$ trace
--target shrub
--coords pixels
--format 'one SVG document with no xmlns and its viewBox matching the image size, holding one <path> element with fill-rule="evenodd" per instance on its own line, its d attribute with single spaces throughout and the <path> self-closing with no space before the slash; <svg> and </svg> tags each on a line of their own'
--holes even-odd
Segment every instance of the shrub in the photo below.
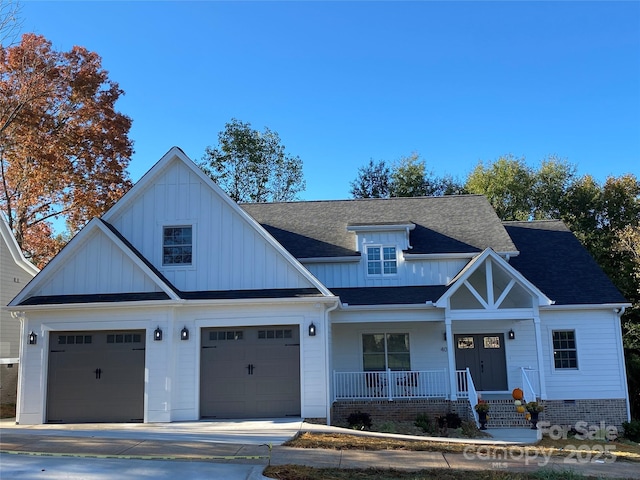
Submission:
<svg viewBox="0 0 640 480">
<path fill-rule="evenodd" d="M 350 428 L 355 429 L 361 430 L 368 429 L 372 426 L 371 415 L 365 412 L 359 411 L 352 413 L 348 416 L 347 421 Z"/>
<path fill-rule="evenodd" d="M 421 428 L 423 432 L 428 433 L 434 433 L 434 427 L 428 414 L 422 413 L 423 414 L 418 414 L 414 423 L 415 426 Z"/>
<path fill-rule="evenodd" d="M 634 419 L 629 422 L 623 422 L 622 425 L 624 433 L 624 437 L 632 441 L 640 442 L 640 419 Z"/>
<path fill-rule="evenodd" d="M 460 428 L 460 434 L 467 438 L 475 438 L 479 437 L 481 433 L 474 421 L 463 421 Z"/>
<path fill-rule="evenodd" d="M 397 432 L 396 425 L 394 422 L 390 421 L 386 421 L 386 422 L 381 423 L 377 430 L 384 433 L 395 433 Z"/>
<path fill-rule="evenodd" d="M 455 429 L 461 427 L 462 421 L 458 414 L 453 412 L 450 412 L 445 415 L 437 417 L 436 419 L 439 428 L 451 428 Z"/>
</svg>

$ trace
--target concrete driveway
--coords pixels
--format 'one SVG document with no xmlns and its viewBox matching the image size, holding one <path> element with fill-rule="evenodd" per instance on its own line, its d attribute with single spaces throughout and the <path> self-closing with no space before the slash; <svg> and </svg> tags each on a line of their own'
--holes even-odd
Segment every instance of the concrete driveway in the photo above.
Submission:
<svg viewBox="0 0 640 480">
<path fill-rule="evenodd" d="M 21 426 L 10 420 L 0 421 L 0 441 L 3 450 L 13 452 L 0 454 L 0 478 L 14 479 L 121 479 L 213 479 L 217 478 L 233 480 L 264 479 L 261 473 L 268 461 L 272 446 L 280 445 L 297 434 L 302 425 L 302 419 L 239 420 L 184 422 L 160 424 L 78 424 Z"/>
<path fill-rule="evenodd" d="M 3 434 L 21 434 L 70 437 L 94 437 L 120 439 L 171 441 L 178 439 L 184 442 L 201 442 L 252 445 L 268 444 L 280 445 L 299 433 L 303 423 L 301 418 L 283 419 L 248 419 L 144 424 L 122 423 L 72 424 L 58 425 L 53 424 L 37 425 L 16 425 L 14 420 L 0 420 L 0 428 Z"/>
</svg>

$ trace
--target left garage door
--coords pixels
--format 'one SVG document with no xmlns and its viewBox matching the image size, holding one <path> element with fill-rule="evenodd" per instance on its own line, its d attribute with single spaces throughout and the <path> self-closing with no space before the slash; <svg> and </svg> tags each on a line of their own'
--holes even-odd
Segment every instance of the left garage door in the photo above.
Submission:
<svg viewBox="0 0 640 480">
<path fill-rule="evenodd" d="M 51 423 L 114 422 L 143 422 L 144 412 L 145 330 L 127 330 L 123 331 L 58 332 L 50 333 L 49 361 L 47 395 L 47 421 Z"/>
</svg>

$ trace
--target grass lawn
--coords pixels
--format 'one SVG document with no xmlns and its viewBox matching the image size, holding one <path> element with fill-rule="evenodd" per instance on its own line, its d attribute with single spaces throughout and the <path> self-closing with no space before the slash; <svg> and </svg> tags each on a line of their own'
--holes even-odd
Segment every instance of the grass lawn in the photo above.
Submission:
<svg viewBox="0 0 640 480">
<path fill-rule="evenodd" d="M 401 450 L 452 453 L 460 453 L 469 448 L 481 448 L 486 452 L 488 448 L 496 452 L 504 452 L 507 448 L 512 452 L 516 449 L 537 449 L 546 455 L 561 456 L 571 456 L 578 458 L 612 455 L 618 460 L 640 462 L 640 447 L 638 443 L 622 441 L 610 442 L 594 440 L 581 440 L 574 438 L 555 440 L 546 437 L 535 445 L 501 447 L 463 443 L 455 443 L 360 436 L 359 435 L 312 433 L 306 431 L 284 445 L 299 448 L 318 448 L 342 450 L 350 449 L 369 450 Z M 547 470 L 543 469 L 534 473 L 525 473 L 497 470 L 473 471 L 445 470 L 441 469 L 416 471 L 408 471 L 384 469 L 351 469 L 317 468 L 295 465 L 271 466 L 265 470 L 264 475 L 271 478 L 283 480 L 415 480 L 430 479 L 457 480 L 574 480 L 590 478 L 568 471 Z"/>
<path fill-rule="evenodd" d="M 281 466 L 271 466 L 266 468 L 262 475 L 270 478 L 282 480 L 424 480 L 428 479 L 447 480 L 580 480 L 597 478 L 580 475 L 569 471 L 543 470 L 533 473 L 524 473 L 505 471 L 484 471 L 450 470 L 441 469 L 414 471 L 405 471 L 389 469 L 351 469 L 317 468 L 295 465 L 285 465 Z"/>
</svg>

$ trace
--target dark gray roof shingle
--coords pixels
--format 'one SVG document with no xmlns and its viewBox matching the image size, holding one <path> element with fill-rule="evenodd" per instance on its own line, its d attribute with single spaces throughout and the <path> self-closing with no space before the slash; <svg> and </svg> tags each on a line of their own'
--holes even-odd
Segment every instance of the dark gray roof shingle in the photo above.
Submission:
<svg viewBox="0 0 640 480">
<path fill-rule="evenodd" d="M 355 233 L 347 230 L 348 225 L 374 225 L 412 222 L 417 226 L 410 232 L 411 254 L 447 253 L 476 253 L 490 247 L 499 252 L 514 252 L 516 248 L 506 232 L 501 222 L 484 196 L 474 195 L 396 198 L 244 204 L 240 206 L 248 213 L 297 258 L 305 258 L 358 255 L 355 249 Z"/>
<path fill-rule="evenodd" d="M 504 222 L 505 227 L 521 254 L 511 259 L 509 263 L 558 305 L 581 304 L 626 303 L 626 300 L 591 256 L 569 229 L 560 221 L 536 221 L 532 222 Z"/>
<path fill-rule="evenodd" d="M 430 301 L 434 302 L 440 298 L 447 290 L 449 286 L 397 286 L 393 287 L 365 287 L 343 288 L 332 288 L 331 290 L 334 295 L 339 296 L 342 303 L 352 305 L 393 305 L 424 304 Z"/>
</svg>

